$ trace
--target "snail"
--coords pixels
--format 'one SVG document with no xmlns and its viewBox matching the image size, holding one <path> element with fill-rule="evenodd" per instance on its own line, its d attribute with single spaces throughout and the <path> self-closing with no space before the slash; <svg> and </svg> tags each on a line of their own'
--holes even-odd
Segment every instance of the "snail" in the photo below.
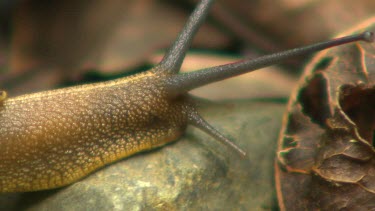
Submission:
<svg viewBox="0 0 375 211">
<path fill-rule="evenodd" d="M 246 59 L 233 63 L 204 69 L 189 73 L 178 73 L 186 53 L 195 34 L 207 15 L 213 0 L 202 0 L 191 15 L 183 29 L 160 63 L 150 70 L 130 76 L 110 81 L 65 88 L 24 95 L 8 99 L 5 91 L 1 92 L 0 99 L 0 192 L 21 192 L 34 191 L 57 188 L 73 183 L 97 169 L 115 161 L 139 152 L 156 148 L 178 139 L 184 132 L 188 124 L 199 128 L 236 151 L 243 157 L 247 154 L 208 123 L 198 114 L 193 98 L 189 96 L 188 91 L 201 86 L 245 73 L 280 62 L 291 57 L 310 53 L 331 47 L 359 40 L 371 42 L 374 38 L 373 32 L 369 32 L 293 49 L 265 56 L 255 59 Z"/>
</svg>

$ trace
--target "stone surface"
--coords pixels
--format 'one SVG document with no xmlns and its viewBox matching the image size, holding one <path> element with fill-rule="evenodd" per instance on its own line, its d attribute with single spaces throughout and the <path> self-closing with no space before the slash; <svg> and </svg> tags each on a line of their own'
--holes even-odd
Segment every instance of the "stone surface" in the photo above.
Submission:
<svg viewBox="0 0 375 211">
<path fill-rule="evenodd" d="M 269 210 L 276 206 L 273 179 L 273 164 L 278 133 L 285 104 L 276 101 L 258 100 L 242 100 L 244 101 L 214 103 L 208 102 L 201 102 L 200 107 L 201 113 L 211 124 L 233 137 L 233 141 L 249 153 L 245 159 L 241 159 L 237 154 L 197 129 L 189 127 L 186 135 L 174 143 L 153 151 L 136 155 L 103 168 L 84 179 L 67 187 L 61 189 L 28 193 L 0 194 L 0 210 L 144 210 Z"/>
</svg>

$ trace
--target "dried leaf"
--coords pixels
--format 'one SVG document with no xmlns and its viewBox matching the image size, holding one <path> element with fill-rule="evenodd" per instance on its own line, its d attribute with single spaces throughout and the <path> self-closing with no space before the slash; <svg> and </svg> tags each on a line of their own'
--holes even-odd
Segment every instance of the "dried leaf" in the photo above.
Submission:
<svg viewBox="0 0 375 211">
<path fill-rule="evenodd" d="M 276 174 L 277 191 L 281 210 L 375 210 L 375 153 L 373 140 L 375 129 L 375 51 L 374 44 L 362 43 L 353 44 L 332 49 L 317 55 L 307 67 L 298 87 L 291 97 L 287 111 L 285 115 L 280 137 L 277 157 Z M 375 17 L 344 34 L 366 30 L 375 31 Z"/>
</svg>

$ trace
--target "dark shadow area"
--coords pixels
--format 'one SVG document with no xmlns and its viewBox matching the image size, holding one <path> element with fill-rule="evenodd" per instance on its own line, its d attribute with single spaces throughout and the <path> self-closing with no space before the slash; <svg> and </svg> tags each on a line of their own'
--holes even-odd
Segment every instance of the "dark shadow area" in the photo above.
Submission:
<svg viewBox="0 0 375 211">
<path fill-rule="evenodd" d="M 329 67 L 332 62 L 333 58 L 331 57 L 326 57 L 322 59 L 315 65 L 315 66 L 313 70 L 313 72 L 318 72 L 316 71 L 324 70 Z"/>
<path fill-rule="evenodd" d="M 343 110 L 357 126 L 360 136 L 366 140 L 374 146 L 375 146 L 375 87 L 367 87 L 363 85 L 354 86 L 350 85 L 346 85 L 341 88 L 339 102 Z"/>
<path fill-rule="evenodd" d="M 306 87 L 302 88 L 298 96 L 298 100 L 302 106 L 302 112 L 311 118 L 311 121 L 320 125 L 324 127 L 326 119 L 331 116 L 328 98 L 327 87 L 327 82 L 322 74 L 316 74 L 309 82 Z"/>
<path fill-rule="evenodd" d="M 49 197 L 59 192 L 62 188 L 58 188 L 58 189 L 49 190 L 33 192 L 21 193 L 4 193 L 0 194 L 0 210 L 3 211 L 19 211 L 26 210 L 35 205 L 36 204 L 40 203 Z"/>
</svg>

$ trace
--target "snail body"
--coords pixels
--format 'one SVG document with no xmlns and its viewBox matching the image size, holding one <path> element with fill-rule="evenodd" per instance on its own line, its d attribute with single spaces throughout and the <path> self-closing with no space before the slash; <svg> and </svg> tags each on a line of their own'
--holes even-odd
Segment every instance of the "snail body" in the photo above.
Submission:
<svg viewBox="0 0 375 211">
<path fill-rule="evenodd" d="M 26 95 L 6 100 L 0 108 L 0 188 L 1 192 L 38 190 L 67 185 L 90 173 L 99 167 L 135 153 L 156 147 L 177 139 L 183 132 L 187 124 L 187 110 L 192 108 L 184 97 L 171 101 L 166 100 L 163 88 L 156 83 L 157 79 L 153 72 L 146 72 L 128 78 L 107 82 L 38 93 Z"/>
<path fill-rule="evenodd" d="M 241 154 L 245 156 L 244 152 L 227 138 L 205 121 L 197 112 L 193 101 L 187 92 L 195 88 L 277 63 L 288 58 L 359 40 L 373 41 L 373 33 L 369 32 L 269 55 L 252 60 L 248 59 L 233 63 L 182 74 L 178 73 L 191 41 L 206 16 L 213 1 L 209 0 L 202 0 L 194 11 L 184 28 L 161 62 L 151 70 L 131 76 L 111 81 L 60 89 L 25 95 L 13 98 L 7 98 L 5 91 L 0 93 L 0 192 L 18 192 L 35 191 L 60 187 L 70 184 L 82 178 L 97 169 L 107 164 L 136 153 L 158 147 L 175 140 L 182 135 L 188 125 L 196 126 Z"/>
</svg>

